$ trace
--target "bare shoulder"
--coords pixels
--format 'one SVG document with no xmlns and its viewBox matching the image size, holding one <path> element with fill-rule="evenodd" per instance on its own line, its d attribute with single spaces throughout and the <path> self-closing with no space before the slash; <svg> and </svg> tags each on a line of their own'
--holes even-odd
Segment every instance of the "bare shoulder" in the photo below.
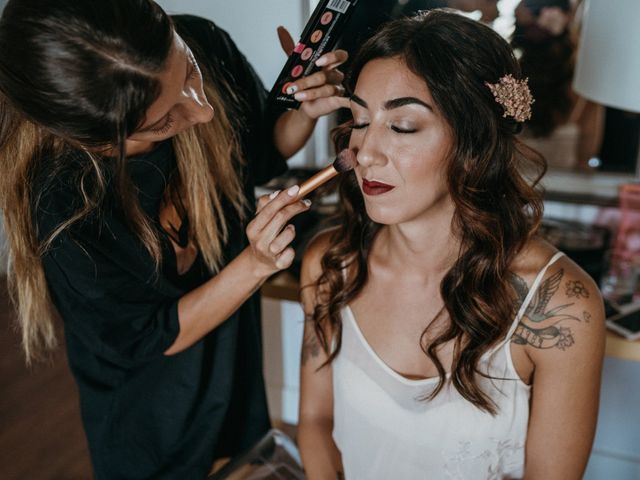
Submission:
<svg viewBox="0 0 640 480">
<path fill-rule="evenodd" d="M 331 245 L 332 237 L 335 232 L 336 228 L 331 228 L 320 232 L 314 236 L 307 246 L 303 256 L 301 272 L 301 282 L 302 286 L 308 285 L 316 282 L 322 273 L 322 267 L 321 262 L 322 258 Z"/>
<path fill-rule="evenodd" d="M 305 312 L 309 313 L 313 311 L 315 305 L 326 299 L 322 294 L 327 292 L 327 286 L 325 281 L 320 285 L 318 282 L 323 274 L 322 259 L 331 246 L 333 238 L 336 228 L 332 228 L 323 231 L 314 236 L 308 245 L 303 256 L 300 279 L 300 296 Z"/>
<path fill-rule="evenodd" d="M 527 246 L 514 264 L 511 274 L 511 282 L 516 293 L 516 307 L 528 302 L 511 341 L 524 346 L 533 363 L 558 360 L 558 355 L 572 356 L 595 355 L 603 351 L 605 334 L 604 311 L 602 298 L 598 287 L 591 277 L 574 262 L 566 256 L 561 256 L 547 268 L 537 285 L 532 284 L 535 278 L 557 252 L 555 248 L 541 240 L 534 240 Z"/>
<path fill-rule="evenodd" d="M 321 260 L 330 247 L 335 229 L 329 229 L 319 233 L 309 242 L 303 257 L 300 282 L 301 286 L 300 295 L 305 317 L 303 341 L 301 353 L 301 364 L 303 371 L 308 364 L 315 370 L 323 365 L 328 358 L 327 353 L 320 340 L 315 316 L 319 304 L 326 303 L 328 296 L 326 283 L 318 283 L 322 275 L 323 271 Z M 332 338 L 332 330 L 328 322 L 321 322 L 321 327 L 325 341 L 324 345 L 328 349 L 326 339 Z"/>
</svg>

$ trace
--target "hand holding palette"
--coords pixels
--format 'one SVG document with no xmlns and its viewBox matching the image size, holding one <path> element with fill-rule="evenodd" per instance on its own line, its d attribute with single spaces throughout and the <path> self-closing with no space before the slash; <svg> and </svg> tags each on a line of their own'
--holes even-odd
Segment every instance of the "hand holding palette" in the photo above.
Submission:
<svg viewBox="0 0 640 480">
<path fill-rule="evenodd" d="M 300 40 L 294 49 L 275 83 L 270 95 L 270 99 L 290 109 L 298 109 L 301 103 L 286 91 L 293 82 L 314 73 L 321 69 L 315 63 L 323 54 L 334 48 L 348 20 L 359 0 L 321 0 L 304 29 Z"/>
</svg>

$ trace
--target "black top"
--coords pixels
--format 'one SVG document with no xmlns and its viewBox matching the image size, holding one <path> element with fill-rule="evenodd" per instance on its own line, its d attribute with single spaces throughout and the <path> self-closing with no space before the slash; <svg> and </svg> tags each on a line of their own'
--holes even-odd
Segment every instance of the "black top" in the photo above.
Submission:
<svg viewBox="0 0 640 480">
<path fill-rule="evenodd" d="M 234 455 L 254 444 L 269 428 L 262 367 L 259 297 L 255 295 L 224 323 L 187 350 L 170 357 L 162 355 L 179 334 L 177 302 L 182 295 L 211 278 L 200 256 L 187 275 L 177 275 L 175 253 L 167 237 L 162 235 L 163 261 L 159 274 L 155 271 L 152 259 L 126 225 L 119 209 L 104 207 L 100 216 L 76 224 L 59 236 L 43 260 L 51 296 L 64 322 L 69 363 L 79 388 L 82 416 L 97 479 L 204 478 L 216 457 Z M 240 98 L 244 110 L 235 112 L 233 121 L 239 125 L 241 146 L 247 163 L 242 172 L 248 204 L 254 205 L 253 187 L 285 171 L 287 166 L 271 142 L 275 115 L 266 114 L 266 90 L 249 64 L 225 32 L 203 19 L 190 16 L 175 16 L 176 29 L 193 49 L 196 43 L 217 79 L 222 76 Z M 80 152 L 69 152 L 70 166 L 53 176 L 46 166 L 38 173 L 34 198 L 42 194 L 34 213 L 41 240 L 74 212 L 81 202 L 76 177 L 87 160 Z M 159 230 L 159 206 L 169 178 L 177 166 L 171 141 L 165 141 L 148 154 L 130 158 L 129 168 L 143 208 Z M 231 234 L 225 246 L 225 265 L 247 245 L 244 228 L 231 206 L 225 206 Z"/>
</svg>

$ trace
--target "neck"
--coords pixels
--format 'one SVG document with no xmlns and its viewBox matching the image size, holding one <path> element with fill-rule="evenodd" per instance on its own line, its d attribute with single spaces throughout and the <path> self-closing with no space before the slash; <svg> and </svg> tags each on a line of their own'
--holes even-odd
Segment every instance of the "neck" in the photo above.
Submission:
<svg viewBox="0 0 640 480">
<path fill-rule="evenodd" d="M 444 275 L 451 267 L 459 255 L 460 245 L 460 240 L 453 230 L 452 222 L 454 210 L 454 204 L 449 199 L 432 211 L 428 212 L 424 216 L 405 223 L 383 227 L 378 237 L 380 250 L 390 264 L 400 268 L 405 272 L 413 272 L 417 275 L 426 279 L 432 279 Z"/>
</svg>

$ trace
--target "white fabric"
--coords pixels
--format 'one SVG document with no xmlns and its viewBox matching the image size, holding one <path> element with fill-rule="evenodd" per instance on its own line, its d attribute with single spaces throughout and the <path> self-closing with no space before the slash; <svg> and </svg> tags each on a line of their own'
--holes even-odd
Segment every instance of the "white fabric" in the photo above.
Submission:
<svg viewBox="0 0 640 480">
<path fill-rule="evenodd" d="M 482 390 L 490 395 L 499 408 L 495 417 L 483 412 L 466 400 L 452 387 L 446 386 L 432 401 L 422 400 L 437 384 L 438 379 L 409 380 L 391 369 L 372 349 L 361 332 L 350 308 L 346 307 L 342 313 L 343 328 L 341 349 L 333 364 L 334 423 L 333 438 L 342 455 L 346 480 L 479 479 L 499 480 L 523 477 L 524 451 L 529 413 L 530 387 L 519 378 L 511 358 L 510 339 L 549 266 L 562 255 L 559 251 L 538 274 L 506 337 L 481 358 L 481 368 L 494 379 L 481 379 Z"/>
</svg>

